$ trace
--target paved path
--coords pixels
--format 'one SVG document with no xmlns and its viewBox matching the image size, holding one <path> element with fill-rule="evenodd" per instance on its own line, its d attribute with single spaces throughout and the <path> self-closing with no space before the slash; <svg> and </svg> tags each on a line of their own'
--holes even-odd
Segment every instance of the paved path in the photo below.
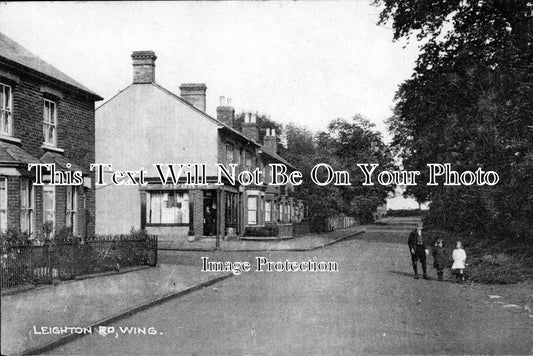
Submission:
<svg viewBox="0 0 533 356">
<path fill-rule="evenodd" d="M 258 256 L 264 256 L 273 261 L 306 261 L 315 257 L 320 261 L 336 261 L 340 272 L 322 273 L 300 272 L 262 273 L 251 271 L 136 314 L 113 325 L 119 327 L 155 327 L 157 335 L 131 335 L 120 333 L 114 337 L 95 335 L 87 336 L 54 350 L 50 354 L 135 355 L 315 355 L 406 354 L 533 354 L 533 320 L 523 304 L 508 308 L 513 296 L 500 293 L 503 298 L 493 299 L 488 295 L 496 293 L 498 288 L 478 285 L 463 285 L 447 282 L 416 280 L 412 277 L 409 257 L 405 245 L 405 233 L 397 234 L 386 243 L 378 240 L 383 232 L 365 234 L 315 251 L 299 252 L 230 253 L 226 252 L 189 252 L 189 263 L 199 266 L 201 256 L 230 261 L 253 261 Z M 188 253 L 180 251 L 180 257 Z"/>
<path fill-rule="evenodd" d="M 79 326 L 84 327 L 101 320 L 127 311 L 132 308 L 165 296 L 182 291 L 187 288 L 220 276 L 220 273 L 208 274 L 202 273 L 197 267 L 172 265 L 160 265 L 160 266 L 133 272 L 62 283 L 55 286 L 48 286 L 13 295 L 1 296 L 1 355 L 16 354 L 31 349 L 45 345 L 61 338 L 61 335 L 39 335 L 34 333 L 34 328 L 57 326 Z"/>
<path fill-rule="evenodd" d="M 321 247 L 326 244 L 339 240 L 364 231 L 365 226 L 356 226 L 351 228 L 339 230 L 322 234 L 312 234 L 291 239 L 258 241 L 252 240 L 240 240 L 220 241 L 220 249 L 227 251 L 256 251 L 297 250 L 307 250 Z M 189 242 L 184 239 L 173 239 L 170 237 L 165 237 L 159 239 L 158 246 L 161 249 L 176 250 L 197 250 L 210 251 L 216 248 L 216 239 L 204 239 L 199 241 Z"/>
</svg>

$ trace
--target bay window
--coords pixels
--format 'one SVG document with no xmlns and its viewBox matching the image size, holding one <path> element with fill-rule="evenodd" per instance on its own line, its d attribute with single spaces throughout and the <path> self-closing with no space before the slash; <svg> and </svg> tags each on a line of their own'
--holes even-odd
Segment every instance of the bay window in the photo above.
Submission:
<svg viewBox="0 0 533 356">
<path fill-rule="evenodd" d="M 265 201 L 265 222 L 271 222 L 272 206 L 272 202 L 270 201 Z"/>
<path fill-rule="evenodd" d="M 77 186 L 66 186 L 67 193 L 66 209 L 66 225 L 70 230 L 73 235 L 78 235 L 77 222 L 77 213 L 78 197 Z"/>
<path fill-rule="evenodd" d="M 248 224 L 253 224 L 253 225 L 257 224 L 257 196 L 248 196 L 248 202 L 247 206 L 248 216 Z"/>
<path fill-rule="evenodd" d="M 8 195 L 7 194 L 7 178 L 5 177 L 0 177 L 0 231 L 5 231 L 7 228 L 7 211 L 8 207 L 7 200 Z"/>
<path fill-rule="evenodd" d="M 45 226 L 44 229 L 45 235 L 49 237 L 53 236 L 55 229 L 55 186 L 45 184 L 43 187 L 43 222 Z"/>
<path fill-rule="evenodd" d="M 35 228 L 34 223 L 34 218 L 35 214 L 34 210 L 35 206 L 35 197 L 33 185 L 30 179 L 21 179 L 20 200 L 21 204 L 20 215 L 20 228 L 22 232 L 25 232 L 32 236 Z"/>
</svg>

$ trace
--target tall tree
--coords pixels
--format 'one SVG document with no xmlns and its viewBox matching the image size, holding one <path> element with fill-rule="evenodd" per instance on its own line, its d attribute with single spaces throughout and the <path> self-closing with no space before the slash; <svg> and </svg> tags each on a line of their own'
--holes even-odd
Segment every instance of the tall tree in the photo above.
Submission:
<svg viewBox="0 0 533 356">
<path fill-rule="evenodd" d="M 426 187 L 427 175 L 421 177 L 421 184 L 406 191 L 420 201 L 432 200 L 429 218 L 431 222 L 452 229 L 476 231 L 487 234 L 512 236 L 516 238 L 532 238 L 533 224 L 533 192 L 530 188 L 533 178 L 533 2 L 524 0 L 457 0 L 435 1 L 399 0 L 376 0 L 375 4 L 383 7 L 380 17 L 380 23 L 392 22 L 394 39 L 409 38 L 414 35 L 421 45 L 413 76 L 402 84 L 396 95 L 397 104 L 389 125 L 394 136 L 392 144 L 402 157 L 407 168 L 427 172 L 426 163 L 451 163 L 455 170 L 474 170 L 479 167 L 499 172 L 500 182 L 496 187 Z"/>
</svg>

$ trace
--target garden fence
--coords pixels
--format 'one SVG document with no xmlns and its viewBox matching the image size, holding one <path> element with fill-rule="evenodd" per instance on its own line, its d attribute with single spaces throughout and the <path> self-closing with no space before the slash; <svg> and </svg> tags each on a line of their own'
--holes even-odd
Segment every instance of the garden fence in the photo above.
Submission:
<svg viewBox="0 0 533 356">
<path fill-rule="evenodd" d="M 78 242 L 66 241 L 57 243 L 53 242 L 40 246 L 31 245 L 13 246 L 6 246 L 2 247 L 1 264 L 1 289 L 8 288 L 24 284 L 50 283 L 55 279 L 71 279 L 79 276 L 116 270 L 126 267 L 140 266 L 144 265 L 153 266 L 157 265 L 157 236 L 149 236 L 114 235 L 110 236 L 99 236 L 84 242 Z"/>
</svg>

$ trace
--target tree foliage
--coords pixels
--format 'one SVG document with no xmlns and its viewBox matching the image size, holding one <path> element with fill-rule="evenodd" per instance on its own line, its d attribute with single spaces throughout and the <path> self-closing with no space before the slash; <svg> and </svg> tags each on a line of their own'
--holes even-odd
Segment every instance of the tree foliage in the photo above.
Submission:
<svg viewBox="0 0 533 356">
<path fill-rule="evenodd" d="M 369 121 L 356 114 L 351 121 L 339 119 L 330 122 L 326 131 L 314 134 L 307 130 L 293 125 L 287 127 L 288 148 L 280 152 L 286 159 L 296 164 L 306 178 L 301 186 L 296 187 L 296 193 L 297 197 L 306 201 L 309 206 L 310 215 L 315 218 L 319 218 L 343 214 L 356 217 L 363 222 L 372 221 L 372 214 L 378 206 L 384 203 L 387 196 L 394 188 L 393 186 L 386 187 L 381 185 L 369 186 L 361 186 L 363 176 L 356 164 L 361 163 L 377 163 L 381 166 L 375 172 L 392 168 L 392 157 L 387 146 L 383 142 L 381 135 Z M 351 185 L 341 186 L 336 186 L 332 184 L 325 186 L 319 186 L 312 182 L 310 178 L 313 167 L 321 162 L 329 165 L 335 170 L 343 170 L 349 172 Z M 325 181 L 326 171 L 319 171 L 319 179 Z"/>
<path fill-rule="evenodd" d="M 395 111 L 388 124 L 393 135 L 392 145 L 401 158 L 406 168 L 427 172 L 426 163 L 451 163 L 455 171 L 483 169 L 496 171 L 500 177 L 498 185 L 491 187 L 426 187 L 427 177 L 424 173 L 417 186 L 409 187 L 406 193 L 421 201 L 431 201 L 429 221 L 442 227 L 455 230 L 472 231 L 495 236 L 503 236 L 531 240 L 533 227 L 533 114 L 533 2 L 524 0 L 457 0 L 435 1 L 400 0 L 376 0 L 375 4 L 383 7 L 380 17 L 380 23 L 392 22 L 395 39 L 416 37 L 421 44 L 413 75 L 401 85 L 397 93 Z"/>
</svg>

